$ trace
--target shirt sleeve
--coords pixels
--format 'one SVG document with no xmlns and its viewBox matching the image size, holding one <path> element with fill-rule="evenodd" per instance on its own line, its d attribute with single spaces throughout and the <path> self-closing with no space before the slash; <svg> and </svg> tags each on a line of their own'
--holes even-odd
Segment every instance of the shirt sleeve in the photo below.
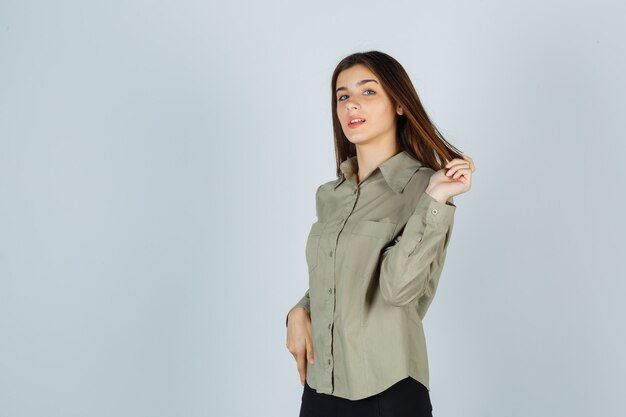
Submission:
<svg viewBox="0 0 626 417">
<path fill-rule="evenodd" d="M 303 297 L 299 300 L 297 304 L 291 308 L 287 314 L 286 321 L 286 327 L 288 324 L 288 316 L 290 312 L 294 309 L 298 307 L 304 307 L 310 315 L 310 303 L 309 290 L 307 289 Z"/>
<path fill-rule="evenodd" d="M 380 286 L 382 297 L 387 303 L 397 306 L 404 306 L 417 298 L 419 299 L 418 310 L 422 318 L 431 303 L 438 285 L 451 235 L 456 207 L 451 197 L 447 203 L 440 203 L 424 191 L 413 213 L 410 217 L 401 235 L 396 238 L 393 244 L 384 250 L 381 257 L 380 272 Z"/>
<path fill-rule="evenodd" d="M 288 324 L 288 315 L 294 308 L 299 307 L 304 307 L 310 315 L 310 304 L 309 289 L 307 289 L 303 297 L 288 311 L 286 319 L 286 327 Z M 316 216 L 319 220 L 321 202 L 320 197 L 320 191 L 323 185 L 322 183 L 317 189 L 315 194 Z"/>
</svg>

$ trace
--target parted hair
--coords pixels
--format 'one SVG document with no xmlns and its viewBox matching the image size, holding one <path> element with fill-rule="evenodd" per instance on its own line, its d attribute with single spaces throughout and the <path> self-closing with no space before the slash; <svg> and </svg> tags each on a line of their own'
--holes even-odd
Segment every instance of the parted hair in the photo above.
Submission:
<svg viewBox="0 0 626 417">
<path fill-rule="evenodd" d="M 336 97 L 337 79 L 341 72 L 359 63 L 365 66 L 377 76 L 383 89 L 392 100 L 394 107 L 400 104 L 403 109 L 403 114 L 397 117 L 397 144 L 400 151 L 405 150 L 424 165 L 437 171 L 444 167 L 447 162 L 454 158 L 460 158 L 462 154 L 460 150 L 447 142 L 426 112 L 412 83 L 407 73 L 403 67 L 397 60 L 385 53 L 378 51 L 356 52 L 343 58 L 337 65 L 332 76 L 331 91 L 332 114 L 335 145 L 337 177 L 340 175 L 340 166 L 341 162 L 356 154 L 356 146 L 348 140 L 343 131 L 337 115 L 337 101 Z"/>
</svg>

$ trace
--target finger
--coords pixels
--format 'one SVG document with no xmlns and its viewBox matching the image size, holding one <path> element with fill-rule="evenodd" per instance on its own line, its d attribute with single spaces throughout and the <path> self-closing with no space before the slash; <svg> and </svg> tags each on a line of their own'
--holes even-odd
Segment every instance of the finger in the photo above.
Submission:
<svg viewBox="0 0 626 417">
<path fill-rule="evenodd" d="M 450 169 L 454 167 L 466 167 L 471 168 L 471 163 L 468 161 L 462 159 L 456 158 L 446 164 L 445 167 L 446 168 Z"/>
<path fill-rule="evenodd" d="M 450 178 L 455 179 L 457 179 L 462 176 L 467 176 L 472 173 L 470 168 L 459 168 L 455 174 Z"/>
<path fill-rule="evenodd" d="M 475 165 L 472 158 L 467 155 L 462 155 L 462 158 L 466 160 L 470 163 L 470 167 L 472 171 L 475 171 Z"/>
<path fill-rule="evenodd" d="M 306 338 L 306 350 L 307 358 L 310 364 L 314 364 L 314 355 L 312 343 L 311 338 L 310 336 Z"/>
<path fill-rule="evenodd" d="M 467 163 L 469 162 L 465 160 L 460 158 L 453 158 L 444 166 L 447 168 L 448 168 L 457 164 L 462 163 Z"/>
<path fill-rule="evenodd" d="M 461 182 L 461 183 L 469 186 L 471 183 L 471 171 L 467 170 L 468 172 L 465 174 L 460 175 L 456 181 Z"/>
<path fill-rule="evenodd" d="M 451 177 L 460 169 L 469 169 L 468 163 L 466 161 L 465 163 L 456 165 L 453 166 L 446 171 L 446 176 Z"/>
<path fill-rule="evenodd" d="M 297 367 L 300 377 L 302 385 L 304 385 L 304 381 L 306 377 L 306 370 L 305 355 L 306 354 L 302 353 L 297 356 Z"/>
<path fill-rule="evenodd" d="M 469 168 L 458 168 L 454 174 L 448 178 L 452 181 L 456 181 L 460 178 L 469 178 L 472 172 Z"/>
</svg>

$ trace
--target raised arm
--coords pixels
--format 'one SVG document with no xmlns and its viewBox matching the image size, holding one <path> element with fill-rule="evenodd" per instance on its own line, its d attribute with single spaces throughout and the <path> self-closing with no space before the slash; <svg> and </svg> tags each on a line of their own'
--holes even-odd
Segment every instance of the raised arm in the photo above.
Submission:
<svg viewBox="0 0 626 417">
<path fill-rule="evenodd" d="M 442 270 L 453 226 L 454 215 L 456 208 L 451 197 L 447 203 L 442 203 L 436 200 L 424 191 L 418 202 L 401 235 L 397 237 L 394 244 L 385 249 L 381 256 L 380 279 L 380 287 L 383 299 L 388 303 L 397 306 L 404 306 L 419 297 L 419 304 L 418 311 L 422 319 L 434 296 Z"/>
</svg>

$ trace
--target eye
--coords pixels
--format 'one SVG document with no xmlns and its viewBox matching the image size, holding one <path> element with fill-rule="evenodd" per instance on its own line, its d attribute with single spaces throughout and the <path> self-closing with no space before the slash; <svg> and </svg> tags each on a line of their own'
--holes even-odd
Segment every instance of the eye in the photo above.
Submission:
<svg viewBox="0 0 626 417">
<path fill-rule="evenodd" d="M 376 94 L 376 92 L 374 90 L 368 89 L 364 91 L 364 93 L 368 92 L 372 92 L 372 93 Z M 339 101 L 344 101 L 341 99 L 347 95 L 343 95 L 341 96 L 336 100 Z M 365 94 L 368 95 L 368 96 L 373 94 Z"/>
</svg>

